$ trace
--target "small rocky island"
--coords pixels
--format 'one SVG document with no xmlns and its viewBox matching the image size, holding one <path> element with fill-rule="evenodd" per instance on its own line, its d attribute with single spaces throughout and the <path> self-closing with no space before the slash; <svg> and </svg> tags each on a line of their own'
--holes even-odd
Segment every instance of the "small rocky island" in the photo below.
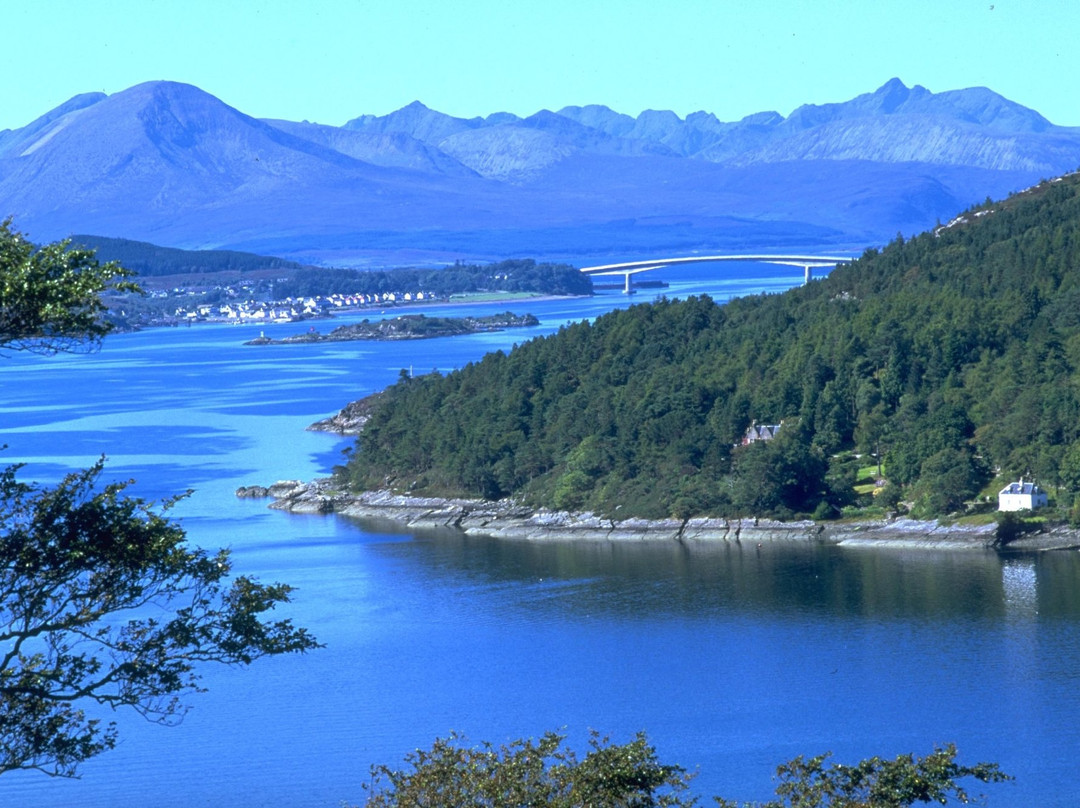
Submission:
<svg viewBox="0 0 1080 808">
<path fill-rule="evenodd" d="M 518 315 L 511 312 L 479 317 L 431 317 L 421 314 L 411 314 L 372 322 L 365 320 L 361 323 L 339 326 L 325 335 L 313 329 L 308 332 L 278 339 L 269 338 L 264 335 L 243 344 L 248 345 L 270 345 L 367 340 L 396 340 L 425 339 L 494 331 L 539 325 L 539 320 L 532 314 Z"/>
</svg>

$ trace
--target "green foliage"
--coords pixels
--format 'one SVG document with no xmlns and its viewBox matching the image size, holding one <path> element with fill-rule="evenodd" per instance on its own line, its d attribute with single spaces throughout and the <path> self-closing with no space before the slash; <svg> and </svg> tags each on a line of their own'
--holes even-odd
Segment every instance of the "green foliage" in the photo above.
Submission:
<svg viewBox="0 0 1080 808">
<path fill-rule="evenodd" d="M 562 295 L 591 295 L 593 290 L 591 280 L 573 267 L 565 264 L 539 263 L 531 259 L 511 259 L 487 265 L 459 264 L 441 269 L 418 269 L 406 268 L 381 271 L 306 268 L 296 272 L 292 278 L 275 284 L 274 292 L 277 297 L 302 297 L 333 294 L 382 294 L 416 290 L 442 297 L 460 293 L 484 291 L 523 292 Z"/>
<path fill-rule="evenodd" d="M 118 263 L 141 277 L 229 272 L 251 272 L 259 270 L 292 270 L 304 268 L 300 263 L 279 258 L 229 250 L 187 250 L 164 247 L 150 243 L 126 239 L 87 235 L 76 235 L 70 240 L 79 246 L 93 251 L 99 256 Z"/>
<path fill-rule="evenodd" d="M 0 772 L 34 768 L 54 775 L 71 776 L 80 762 L 115 746 L 116 728 L 86 714 L 84 706 L 131 707 L 149 719 L 165 723 L 176 721 L 185 713 L 178 696 L 200 689 L 196 667 L 205 662 L 246 665 L 263 655 L 305 651 L 317 647 L 312 637 L 286 620 L 266 623 L 262 618 L 278 604 L 288 602 L 291 588 L 282 584 L 264 585 L 242 576 L 227 582 L 231 567 L 227 551 L 210 554 L 187 545 L 184 531 L 161 510 L 123 494 L 124 484 L 97 485 L 103 467 L 100 462 L 89 470 L 71 474 L 52 489 L 18 482 L 16 465 L 0 471 Z"/>
<path fill-rule="evenodd" d="M 104 711 L 128 706 L 151 720 L 169 724 L 184 715 L 179 696 L 199 689 L 198 666 L 210 662 L 244 666 L 265 655 L 304 651 L 316 647 L 313 637 L 287 620 L 266 621 L 266 613 L 289 600 L 291 588 L 282 584 L 263 585 L 241 575 L 229 583 L 230 563 L 227 551 L 210 554 L 188 545 L 183 529 L 167 518 L 168 503 L 160 509 L 124 494 L 125 483 L 99 485 L 103 461 L 88 470 L 70 474 L 51 489 L 19 481 L 19 465 L 0 469 L 0 773 L 27 768 L 58 776 L 73 776 L 80 763 L 116 745 L 116 727 L 97 716 Z M 35 248 L 5 222 L 0 225 L 0 347 L 51 353 L 95 345 L 108 330 L 100 295 L 108 287 L 134 290 L 126 271 L 113 264 L 99 265 L 90 251 L 70 249 L 66 241 Z"/>
<path fill-rule="evenodd" d="M 1032 519 L 1030 511 L 1015 512 L 1005 511 L 994 514 L 997 523 L 996 532 L 997 543 L 1001 546 L 1005 546 L 1027 534 L 1038 532 L 1044 527 L 1040 519 Z"/>
<path fill-rule="evenodd" d="M 520 740 L 498 747 L 486 743 L 468 748 L 456 734 L 436 741 L 430 750 L 418 750 L 406 757 L 404 770 L 375 765 L 365 808 L 414 808 L 420 806 L 447 806 L 477 808 L 504 806 L 547 806 L 551 808 L 643 808 L 699 805 L 698 798 L 688 792 L 692 777 L 679 766 L 662 764 L 643 732 L 628 744 L 617 745 L 593 733 L 588 754 L 581 760 L 565 742 L 565 736 L 549 732 L 537 740 Z M 875 756 L 850 766 L 828 762 L 829 753 L 805 760 L 801 756 L 777 768 L 777 799 L 761 804 L 741 803 L 714 796 L 718 808 L 904 808 L 917 803 L 970 802 L 972 798 L 958 781 L 972 779 L 984 783 L 998 783 L 1013 779 L 992 762 L 966 766 L 956 762 L 956 747 L 951 744 L 922 757 L 905 754 L 888 761 Z"/>
<path fill-rule="evenodd" d="M 138 291 L 127 279 L 132 274 L 115 263 L 99 264 L 92 251 L 71 248 L 70 242 L 64 241 L 37 247 L 12 228 L 10 219 L 0 222 L 0 349 L 25 350 L 48 354 L 96 346 L 110 328 L 101 318 L 106 309 L 100 297 L 105 290 Z"/>
<path fill-rule="evenodd" d="M 538 325 L 539 321 L 531 314 L 518 315 L 508 311 L 497 315 L 461 317 L 430 317 L 423 314 L 412 314 L 370 322 L 366 318 L 363 322 L 339 326 L 325 334 L 312 330 L 278 340 L 263 336 L 244 344 L 257 345 L 324 342 L 331 341 L 421 339 L 462 335 Z"/>
<path fill-rule="evenodd" d="M 733 468 L 736 484 L 732 500 L 734 508 L 743 515 L 772 514 L 787 516 L 811 510 L 824 514 L 832 513 L 827 502 L 827 481 L 828 464 L 821 451 L 813 445 L 811 433 L 798 424 L 790 424 L 783 427 L 773 440 L 759 441 L 735 450 Z"/>
<path fill-rule="evenodd" d="M 582 759 L 564 743 L 565 736 L 549 732 L 537 740 L 519 740 L 497 748 L 488 743 L 472 748 L 463 746 L 458 735 L 436 740 L 431 750 L 418 750 L 406 757 L 407 769 L 397 770 L 382 765 L 373 767 L 371 792 L 364 804 L 368 808 L 428 806 L 452 806 L 459 808 L 490 806 L 548 806 L 552 808 L 654 808 L 695 805 L 696 800 L 683 797 L 690 779 L 680 767 L 661 764 L 643 733 L 627 744 L 614 745 L 594 733 L 590 740 L 590 752 Z"/>
<path fill-rule="evenodd" d="M 1058 479 L 1061 484 L 1070 490 L 1080 493 L 1080 441 L 1073 441 L 1061 454 L 1058 472 Z"/>
<path fill-rule="evenodd" d="M 962 510 L 995 470 L 1080 491 L 1080 450 L 1062 448 L 1080 445 L 1080 388 L 1071 382 L 1080 367 L 1080 178 L 1068 177 L 966 215 L 967 222 L 873 250 L 824 279 L 781 295 L 745 297 L 719 307 L 706 297 L 634 306 L 486 358 L 444 378 L 390 392 L 360 439 L 346 473 L 347 483 L 366 488 L 390 485 L 486 497 L 516 496 L 535 504 L 586 509 L 609 515 L 665 516 L 814 513 L 822 501 L 843 508 L 845 474 L 830 458 L 850 448 L 882 458 L 891 498 L 912 500 L 926 518 Z M 748 425 L 753 421 L 797 424 L 791 439 L 735 449 Z M 579 448 L 590 440 L 589 461 L 582 466 Z"/>
<path fill-rule="evenodd" d="M 901 487 L 894 483 L 888 482 L 880 491 L 876 498 L 876 502 L 883 507 L 891 511 L 896 511 L 903 500 L 903 493 Z"/>
<path fill-rule="evenodd" d="M 946 804 L 951 798 L 964 804 L 972 801 L 967 791 L 956 781 L 969 778 L 985 783 L 997 783 L 1012 779 L 993 763 L 983 763 L 967 766 L 956 763 L 956 747 L 950 744 L 918 759 L 907 753 L 889 761 L 874 756 L 853 766 L 832 763 L 827 765 L 829 753 L 806 760 L 800 756 L 778 768 L 777 775 L 780 783 L 776 790 L 779 800 L 767 803 L 760 808 L 904 808 L 918 802 Z"/>
<path fill-rule="evenodd" d="M 916 516 L 944 514 L 958 510 L 965 502 L 976 496 L 986 475 L 979 467 L 970 450 L 966 448 L 956 448 L 948 447 L 940 450 L 923 461 L 915 489 L 917 497 L 913 512 Z"/>
</svg>

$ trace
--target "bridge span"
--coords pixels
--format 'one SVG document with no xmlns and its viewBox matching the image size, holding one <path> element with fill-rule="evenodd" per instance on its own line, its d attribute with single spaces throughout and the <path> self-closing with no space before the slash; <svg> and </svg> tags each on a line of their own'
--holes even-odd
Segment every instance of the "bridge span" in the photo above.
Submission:
<svg viewBox="0 0 1080 808">
<path fill-rule="evenodd" d="M 817 268 L 834 267 L 839 264 L 853 261 L 853 257 L 749 254 L 751 255 L 725 255 L 681 257 L 619 263 L 580 268 L 581 272 L 590 276 L 621 275 L 625 277 L 625 294 L 633 294 L 632 278 L 634 274 L 672 266 L 685 264 L 740 261 L 804 267 L 804 283 L 808 283 L 812 278 L 812 269 Z"/>
</svg>

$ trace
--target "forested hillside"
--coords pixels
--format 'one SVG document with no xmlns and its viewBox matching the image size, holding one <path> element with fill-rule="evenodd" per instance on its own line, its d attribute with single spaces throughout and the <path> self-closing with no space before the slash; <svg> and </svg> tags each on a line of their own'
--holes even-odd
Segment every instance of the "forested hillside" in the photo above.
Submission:
<svg viewBox="0 0 1080 808">
<path fill-rule="evenodd" d="M 72 243 L 94 250 L 101 261 L 116 261 L 141 276 L 183 275 L 225 272 L 249 272 L 268 269 L 299 269 L 304 266 L 297 262 L 274 257 L 229 250 L 186 250 L 164 247 L 147 242 L 90 235 L 71 236 Z"/>
<path fill-rule="evenodd" d="M 850 451 L 883 455 L 890 496 L 914 501 L 917 515 L 931 516 L 956 511 L 995 475 L 1035 477 L 1070 501 L 1080 486 L 1080 221 L 1080 176 L 1073 175 L 971 210 L 945 227 L 873 251 L 818 282 L 780 295 L 743 298 L 721 306 L 704 297 L 640 305 L 569 327 L 451 374 L 402 380 L 383 396 L 342 475 L 355 488 L 393 487 L 496 498 L 512 494 L 538 504 L 624 515 L 834 514 L 852 498 Z M 753 421 L 783 425 L 774 440 L 736 447 Z"/>
<path fill-rule="evenodd" d="M 558 295 L 590 295 L 594 292 L 591 280 L 568 264 L 540 262 L 530 259 L 509 259 L 485 265 L 459 263 L 440 269 L 403 268 L 379 271 L 369 271 L 342 269 L 306 268 L 275 284 L 275 292 L 279 297 L 340 294 L 378 294 L 408 290 L 419 290 L 438 296 L 480 291 L 525 292 Z"/>
</svg>

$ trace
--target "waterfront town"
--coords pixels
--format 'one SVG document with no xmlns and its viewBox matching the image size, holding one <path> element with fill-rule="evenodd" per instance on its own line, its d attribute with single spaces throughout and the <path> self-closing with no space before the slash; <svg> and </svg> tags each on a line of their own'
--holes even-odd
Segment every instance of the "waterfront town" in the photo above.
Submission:
<svg viewBox="0 0 1080 808">
<path fill-rule="evenodd" d="M 375 306 L 397 305 L 401 303 L 432 302 L 435 298 L 422 292 L 391 293 L 379 295 L 369 294 L 342 295 L 338 294 L 300 298 L 286 298 L 280 301 L 257 301 L 251 299 L 237 302 L 216 304 L 202 304 L 189 308 L 179 305 L 173 314 L 180 320 L 214 322 L 289 322 L 327 315 L 334 311 Z"/>
<path fill-rule="evenodd" d="M 130 299 L 116 301 L 111 308 L 123 319 L 133 325 L 179 325 L 199 323 L 284 323 L 328 317 L 337 312 L 374 307 L 382 308 L 410 304 L 435 302 L 440 299 L 436 294 L 417 291 L 318 295 L 267 300 L 257 298 L 248 284 L 204 289 L 178 287 L 167 290 L 149 291 L 146 300 L 153 312 L 134 313 L 130 305 Z"/>
</svg>

